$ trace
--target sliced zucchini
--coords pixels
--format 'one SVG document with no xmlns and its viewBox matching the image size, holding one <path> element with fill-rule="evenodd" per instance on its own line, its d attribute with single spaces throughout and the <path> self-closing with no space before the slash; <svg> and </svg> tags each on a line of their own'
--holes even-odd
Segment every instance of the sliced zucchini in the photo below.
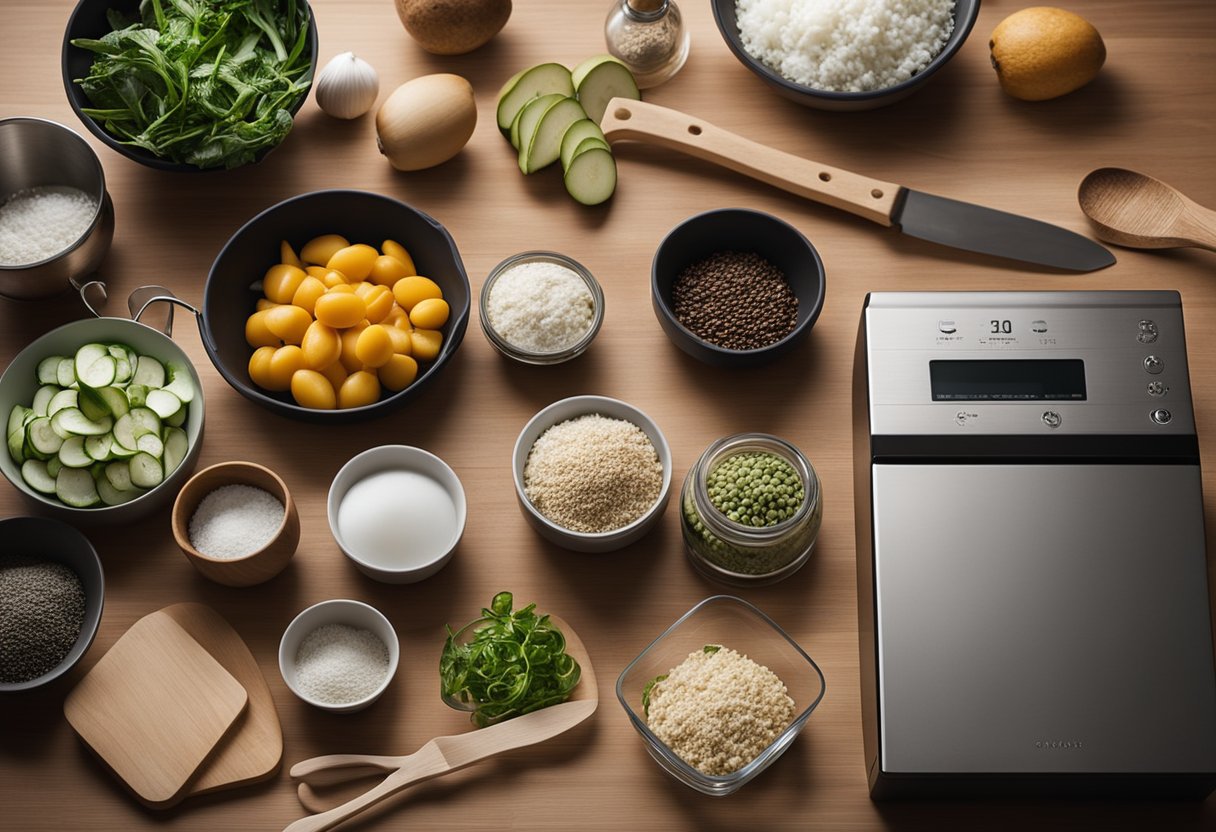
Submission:
<svg viewBox="0 0 1216 832">
<path fill-rule="evenodd" d="M 112 386 L 101 388 L 95 392 L 105 405 L 109 414 L 116 419 L 127 413 L 130 407 L 129 401 L 126 394 L 121 389 Z"/>
<path fill-rule="evenodd" d="M 531 174 L 557 161 L 560 156 L 561 141 L 567 129 L 574 123 L 587 119 L 587 115 L 578 101 L 572 98 L 567 98 L 548 108 L 535 128 L 527 144 L 521 144 L 518 156 L 519 167 L 524 174 Z"/>
<path fill-rule="evenodd" d="M 128 354 L 128 348 L 122 344 L 114 343 L 107 345 L 107 352 L 116 359 L 126 358 Z"/>
<path fill-rule="evenodd" d="M 67 360 L 62 356 L 49 356 L 40 362 L 37 369 L 37 377 L 40 384 L 47 385 L 58 385 L 58 369 L 60 362 Z"/>
<path fill-rule="evenodd" d="M 64 441 L 58 452 L 58 458 L 62 465 L 68 468 L 86 468 L 92 465 L 95 461 L 84 449 L 84 437 L 78 436 L 72 436 Z"/>
<path fill-rule="evenodd" d="M 575 122 L 569 126 L 561 138 L 560 157 L 563 169 L 567 168 L 580 142 L 587 138 L 597 138 L 604 142 L 604 136 L 598 124 L 588 118 Z"/>
<path fill-rule="evenodd" d="M 74 363 L 72 359 L 65 358 L 60 360 L 57 366 L 57 379 L 56 383 L 61 387 L 67 388 L 75 384 L 76 380 L 74 369 Z"/>
<path fill-rule="evenodd" d="M 78 391 L 73 389 L 64 389 L 52 397 L 48 404 L 47 416 L 54 416 L 58 411 L 70 408 L 74 408 L 78 407 Z"/>
<path fill-rule="evenodd" d="M 131 480 L 134 485 L 143 488 L 152 488 L 160 484 L 164 478 L 164 473 L 161 461 L 146 453 L 140 452 L 129 460 Z"/>
<path fill-rule="evenodd" d="M 82 371 L 77 365 L 77 379 L 80 384 L 94 389 L 111 385 L 115 382 L 117 373 L 117 361 L 111 356 L 107 354 L 99 358 Z"/>
<path fill-rule="evenodd" d="M 181 410 L 183 406 L 181 399 L 166 389 L 149 390 L 146 403 L 148 408 L 154 412 L 162 419 L 166 419 Z"/>
<path fill-rule="evenodd" d="M 24 481 L 32 488 L 41 493 L 52 494 L 56 493 L 56 480 L 48 472 L 46 462 L 31 459 L 24 462 L 21 467 L 21 474 Z"/>
<path fill-rule="evenodd" d="M 164 366 L 156 359 L 147 355 L 138 356 L 138 363 L 131 378 L 131 383 L 144 385 L 150 388 L 160 388 L 166 385 L 166 376 Z"/>
<path fill-rule="evenodd" d="M 118 491 L 128 491 L 135 487 L 131 481 L 130 468 L 129 464 L 124 461 L 116 461 L 108 464 L 105 469 L 104 477 L 109 484 Z"/>
<path fill-rule="evenodd" d="M 561 101 L 565 100 L 568 96 L 556 93 L 539 96 L 528 101 L 520 111 L 511 125 L 510 136 L 511 143 L 517 150 L 528 145 L 536 126 L 548 108 Z"/>
<path fill-rule="evenodd" d="M 110 450 L 113 444 L 113 437 L 112 433 L 108 432 L 100 435 L 88 436 L 85 440 L 85 452 L 93 459 L 99 461 L 107 461 L 110 457 Z"/>
<path fill-rule="evenodd" d="M 164 444 L 160 436 L 151 433 L 147 433 L 137 437 L 137 450 L 159 459 L 163 457 L 164 453 Z"/>
<path fill-rule="evenodd" d="M 7 425 L 6 434 L 10 436 L 16 433 L 20 433 L 31 419 L 26 417 L 35 412 L 31 409 L 19 404 L 15 404 L 11 410 Z"/>
<path fill-rule="evenodd" d="M 21 464 L 26 460 L 26 455 L 24 451 L 25 445 L 25 430 L 19 429 L 15 432 L 9 433 L 7 437 L 7 445 L 10 458 L 17 464 Z"/>
<path fill-rule="evenodd" d="M 597 205 L 609 199 L 614 192 L 617 178 L 615 163 L 611 152 L 600 147 L 591 147 L 574 156 L 565 173 L 564 180 L 566 189 L 574 199 L 585 205 Z"/>
<path fill-rule="evenodd" d="M 547 63 L 522 70 L 506 82 L 499 93 L 496 116 L 497 124 L 500 131 L 507 135 L 518 114 L 528 102 L 542 95 L 554 93 L 566 96 L 574 96 L 574 87 L 569 69 L 557 63 Z"/>
<path fill-rule="evenodd" d="M 183 407 L 164 420 L 167 426 L 180 428 L 186 421 L 188 413 L 188 407 Z"/>
<path fill-rule="evenodd" d="M 48 412 L 49 403 L 60 389 L 57 385 L 49 384 L 39 388 L 33 399 L 32 408 L 38 416 L 45 416 L 50 415 Z"/>
<path fill-rule="evenodd" d="M 132 487 L 126 490 L 118 490 L 103 476 L 96 481 L 96 486 L 101 502 L 108 506 L 120 505 L 135 499 L 144 494 L 144 490 Z"/>
<path fill-rule="evenodd" d="M 77 403 L 79 408 L 89 420 L 95 421 L 110 415 L 110 410 L 97 391 L 87 386 L 83 386 L 78 390 Z"/>
<path fill-rule="evenodd" d="M 128 459 L 138 451 L 133 448 L 128 448 L 120 444 L 111 433 L 112 441 L 110 449 L 110 458 L 117 460 L 124 460 Z"/>
<path fill-rule="evenodd" d="M 91 343 L 83 346 L 77 350 L 74 360 L 74 372 L 77 380 L 83 380 L 91 365 L 103 357 L 110 358 L 112 368 L 113 357 L 109 355 L 108 346 L 98 343 Z"/>
<path fill-rule="evenodd" d="M 633 74 L 624 63 L 609 55 L 599 55 L 586 59 L 572 70 L 572 78 L 577 97 L 590 119 L 598 123 L 602 120 L 609 101 L 615 97 L 640 100 L 641 96 Z"/>
<path fill-rule="evenodd" d="M 163 439 L 165 448 L 163 460 L 165 471 L 165 476 L 172 474 L 180 465 L 188 453 L 188 437 L 184 431 L 175 427 L 170 427 L 165 430 Z"/>
<path fill-rule="evenodd" d="M 113 427 L 113 419 L 107 415 L 96 421 L 88 419 L 79 408 L 67 408 L 57 412 L 51 419 L 54 429 L 62 435 L 65 431 L 71 435 L 84 436 L 93 436 L 108 433 Z"/>
<path fill-rule="evenodd" d="M 47 417 L 36 417 L 26 428 L 26 441 L 41 454 L 50 455 L 56 454 L 62 446 L 65 440 L 52 428 L 52 420 Z"/>
<path fill-rule="evenodd" d="M 184 404 L 190 403 L 194 397 L 194 386 L 188 369 L 180 366 L 170 366 L 170 382 L 162 388 L 173 394 Z"/>
<path fill-rule="evenodd" d="M 133 366 L 127 358 L 121 358 L 115 360 L 116 367 L 114 384 L 117 386 L 124 386 L 130 382 L 133 375 Z"/>
<path fill-rule="evenodd" d="M 56 478 L 56 495 L 61 501 L 70 506 L 79 508 L 92 506 L 98 503 L 100 499 L 94 480 L 88 471 L 70 467 L 63 467 Z"/>
<path fill-rule="evenodd" d="M 56 456 L 46 460 L 47 472 L 52 478 L 56 477 L 63 466 L 62 463 Z"/>
<path fill-rule="evenodd" d="M 126 394 L 130 407 L 145 407 L 147 395 L 150 391 L 145 385 L 131 384 L 126 388 Z"/>
</svg>

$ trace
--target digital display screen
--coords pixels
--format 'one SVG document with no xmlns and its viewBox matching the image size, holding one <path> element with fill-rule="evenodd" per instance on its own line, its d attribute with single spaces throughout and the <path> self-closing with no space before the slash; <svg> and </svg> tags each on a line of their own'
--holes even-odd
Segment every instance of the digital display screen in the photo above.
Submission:
<svg viewBox="0 0 1216 832">
<path fill-rule="evenodd" d="M 934 401 L 1082 401 L 1086 399 L 1084 363 L 1081 359 L 1049 359 L 1041 360 L 930 360 L 931 393 Z"/>
</svg>

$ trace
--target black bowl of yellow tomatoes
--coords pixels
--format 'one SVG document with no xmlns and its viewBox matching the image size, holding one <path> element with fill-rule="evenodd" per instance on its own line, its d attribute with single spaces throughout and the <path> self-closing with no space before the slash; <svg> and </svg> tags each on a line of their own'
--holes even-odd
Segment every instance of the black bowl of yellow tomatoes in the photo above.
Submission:
<svg viewBox="0 0 1216 832">
<path fill-rule="evenodd" d="M 205 350 L 224 379 L 243 396 L 285 417 L 319 423 L 348 422 L 377 417 L 401 406 L 431 383 L 459 348 L 467 328 L 471 287 L 456 244 L 441 223 L 405 203 L 379 194 L 353 190 L 328 190 L 303 194 L 272 206 L 244 224 L 229 240 L 213 263 L 207 280 L 200 326 Z"/>
</svg>

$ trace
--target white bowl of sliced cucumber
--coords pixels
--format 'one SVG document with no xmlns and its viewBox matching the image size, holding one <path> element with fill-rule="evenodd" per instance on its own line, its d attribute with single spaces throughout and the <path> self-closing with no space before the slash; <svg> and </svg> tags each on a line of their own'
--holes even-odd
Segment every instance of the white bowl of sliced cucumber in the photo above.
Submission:
<svg viewBox="0 0 1216 832">
<path fill-rule="evenodd" d="M 204 404 L 200 379 L 186 355 L 170 338 L 148 326 L 129 319 L 107 317 L 75 321 L 41 336 L 19 353 L 0 378 L 0 413 L 6 420 L 6 446 L 0 453 L 0 470 L 19 491 L 47 513 L 72 522 L 124 523 L 147 514 L 170 501 L 196 465 L 203 430 Z"/>
</svg>

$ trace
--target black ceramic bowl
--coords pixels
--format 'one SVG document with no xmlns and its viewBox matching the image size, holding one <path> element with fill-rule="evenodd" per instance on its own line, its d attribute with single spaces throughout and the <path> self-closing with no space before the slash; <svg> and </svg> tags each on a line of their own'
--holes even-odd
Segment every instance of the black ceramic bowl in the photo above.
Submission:
<svg viewBox="0 0 1216 832">
<path fill-rule="evenodd" d="M 87 129 L 113 150 L 134 161 L 155 169 L 183 172 L 206 172 L 225 168 L 202 168 L 161 158 L 142 148 L 124 144 L 82 111 L 93 106 L 75 79 L 86 78 L 93 63 L 94 54 L 71 44 L 74 39 L 98 39 L 113 30 L 106 15 L 111 8 L 133 19 L 138 16 L 140 0 L 79 0 L 68 22 L 61 48 L 61 69 L 63 82 L 70 106 Z M 309 18 L 308 32 L 305 50 L 309 54 L 311 68 L 310 77 L 315 76 L 318 59 L 318 37 L 315 16 L 305 0 L 296 0 L 305 5 Z M 293 117 L 307 99 L 307 91 L 289 112 Z M 261 161 L 274 147 L 269 147 L 258 153 L 255 162 Z"/>
<path fill-rule="evenodd" d="M 244 224 L 229 240 L 212 265 L 205 287 L 200 329 L 204 346 L 213 364 L 228 383 L 247 398 L 279 414 L 313 423 L 346 423 L 380 416 L 404 404 L 432 382 L 458 349 L 467 328 L 470 306 L 470 284 L 455 242 L 441 224 L 429 216 L 397 200 L 370 192 L 350 190 L 329 190 L 303 194 L 272 206 Z M 452 312 L 443 328 L 444 340 L 437 360 L 420 366 L 418 378 L 402 391 L 384 394 L 378 402 L 362 407 L 326 411 L 301 407 L 286 393 L 271 393 L 254 386 L 248 375 L 248 363 L 253 351 L 244 338 L 244 324 L 262 295 L 249 287 L 279 261 L 280 241 L 287 240 L 298 251 L 306 241 L 324 234 L 340 234 L 353 243 L 365 243 L 378 247 L 386 239 L 396 240 L 408 249 L 419 272 L 438 283 Z"/>
<path fill-rule="evenodd" d="M 85 613 L 81 630 L 75 644 L 58 666 L 43 675 L 21 683 L 0 683 L 0 693 L 24 691 L 43 686 L 67 673 L 89 649 L 97 632 L 104 603 L 104 579 L 101 562 L 93 546 L 83 534 L 64 522 L 48 518 L 23 516 L 0 519 L 0 553 L 29 556 L 37 559 L 62 563 L 77 574 L 85 594 Z"/>
<path fill-rule="evenodd" d="M 956 0 L 953 12 L 955 24 L 952 32 L 942 49 L 923 70 L 902 83 L 879 90 L 864 92 L 838 92 L 814 89 L 789 80 L 776 71 L 750 55 L 743 47 L 736 18 L 736 0 L 712 0 L 714 16 L 721 35 L 738 60 L 785 98 L 806 106 L 827 110 L 850 111 L 873 109 L 894 103 L 906 97 L 921 87 L 954 56 L 970 33 L 978 16 L 980 0 Z"/>
<path fill-rule="evenodd" d="M 822 308 L 825 294 L 825 271 L 819 255 L 807 238 L 791 225 L 769 214 L 745 209 L 718 209 L 692 216 L 673 229 L 660 244 L 653 261 L 651 284 L 653 309 L 660 325 L 675 345 L 691 356 L 713 366 L 728 367 L 750 366 L 766 362 L 787 352 L 809 333 Z M 766 347 L 750 350 L 727 349 L 703 340 L 678 322 L 672 306 L 672 288 L 680 273 L 690 265 L 721 251 L 755 252 L 781 270 L 798 300 L 798 314 L 795 329 L 784 338 Z"/>
</svg>

